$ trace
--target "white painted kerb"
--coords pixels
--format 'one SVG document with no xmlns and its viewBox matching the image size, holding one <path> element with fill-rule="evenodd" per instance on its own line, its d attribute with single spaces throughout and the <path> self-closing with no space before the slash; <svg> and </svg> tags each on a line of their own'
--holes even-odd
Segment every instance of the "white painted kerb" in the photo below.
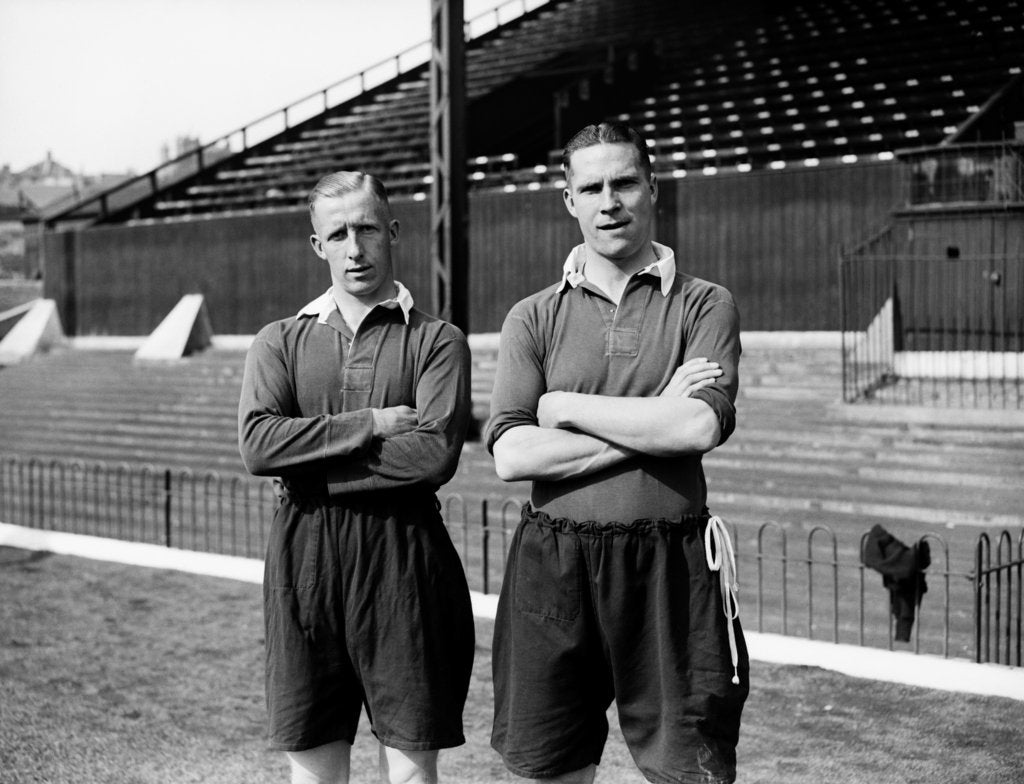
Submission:
<svg viewBox="0 0 1024 784">
<path fill-rule="evenodd" d="M 751 659 L 770 663 L 814 666 L 862 678 L 899 683 L 940 690 L 962 692 L 1024 700 L 1024 669 L 992 664 L 979 664 L 963 660 L 802 639 L 772 634 L 744 632 Z M 169 569 L 261 584 L 263 575 L 263 560 L 197 552 L 76 534 L 40 530 L 0 523 L 0 545 L 155 568 Z M 498 596 L 471 592 L 474 613 L 477 617 L 494 619 Z"/>
</svg>

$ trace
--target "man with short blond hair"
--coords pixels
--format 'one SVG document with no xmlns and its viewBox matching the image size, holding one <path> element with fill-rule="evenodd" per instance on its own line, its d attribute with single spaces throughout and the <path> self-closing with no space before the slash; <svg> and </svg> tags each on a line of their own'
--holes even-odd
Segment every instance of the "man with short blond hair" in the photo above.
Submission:
<svg viewBox="0 0 1024 784">
<path fill-rule="evenodd" d="M 349 780 L 350 752 L 363 704 L 380 745 L 380 771 L 384 782 L 426 784 L 437 781 L 437 750 L 464 743 L 462 719 L 475 645 L 472 611 L 463 568 L 442 521 L 435 492 L 456 470 L 470 417 L 469 352 L 466 337 L 455 327 L 416 310 L 410 292 L 394 278 L 392 252 L 400 234 L 380 180 L 360 172 L 337 172 L 321 179 L 309 196 L 313 250 L 329 267 L 332 287 L 292 318 L 270 323 L 257 334 L 247 358 L 239 411 L 240 449 L 247 468 L 256 475 L 276 477 L 283 489 L 269 537 L 264 584 L 267 657 L 266 683 L 271 745 L 288 753 L 293 784 L 343 784 Z"/>
</svg>

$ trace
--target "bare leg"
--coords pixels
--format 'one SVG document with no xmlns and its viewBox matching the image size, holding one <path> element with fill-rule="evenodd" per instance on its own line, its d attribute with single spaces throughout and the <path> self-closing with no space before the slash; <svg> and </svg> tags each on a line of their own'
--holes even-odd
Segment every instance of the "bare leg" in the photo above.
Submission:
<svg viewBox="0 0 1024 784">
<path fill-rule="evenodd" d="M 594 780 L 596 772 L 596 765 L 593 764 L 581 769 L 557 776 L 549 778 L 532 780 L 538 784 L 592 784 Z"/>
<path fill-rule="evenodd" d="M 380 763 L 381 781 L 385 784 L 437 784 L 438 780 L 437 768 L 438 750 L 417 751 L 401 750 L 388 747 L 380 744 Z"/>
<path fill-rule="evenodd" d="M 344 741 L 336 741 L 312 749 L 296 752 L 286 752 L 291 765 L 291 784 L 349 784 L 351 744 Z"/>
</svg>

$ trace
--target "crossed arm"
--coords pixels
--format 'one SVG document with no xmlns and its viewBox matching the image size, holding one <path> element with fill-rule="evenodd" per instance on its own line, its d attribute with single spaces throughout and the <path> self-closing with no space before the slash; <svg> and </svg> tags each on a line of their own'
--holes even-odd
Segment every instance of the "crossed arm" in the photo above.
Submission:
<svg viewBox="0 0 1024 784">
<path fill-rule="evenodd" d="M 417 484 L 439 487 L 449 481 L 455 472 L 462 449 L 471 413 L 469 348 L 464 339 L 444 341 L 433 348 L 416 383 L 416 407 L 400 406 L 370 409 L 374 425 L 372 442 L 358 460 L 333 462 L 328 471 L 328 490 L 331 495 L 368 490 L 385 490 Z"/>
<path fill-rule="evenodd" d="M 418 484 L 439 486 L 450 478 L 457 464 L 470 414 L 469 379 L 469 352 L 464 339 L 440 340 L 430 351 L 416 384 L 415 407 L 405 405 L 361 409 L 342 413 L 300 416 L 291 374 L 280 350 L 258 339 L 247 360 L 239 411 L 239 442 L 243 461 L 252 474 L 282 478 L 286 483 L 310 481 L 322 483 L 331 494 L 386 489 Z"/>
<path fill-rule="evenodd" d="M 717 363 L 698 357 L 678 367 L 666 387 L 658 397 L 615 397 L 565 392 L 547 392 L 540 398 L 537 411 L 538 425 L 520 425 L 506 430 L 494 443 L 493 452 L 497 474 L 503 480 L 557 480 L 586 475 L 612 466 L 637 454 L 660 456 L 709 451 L 719 443 L 720 428 L 717 416 L 707 403 L 689 396 L 714 382 L 723 372 Z"/>
</svg>

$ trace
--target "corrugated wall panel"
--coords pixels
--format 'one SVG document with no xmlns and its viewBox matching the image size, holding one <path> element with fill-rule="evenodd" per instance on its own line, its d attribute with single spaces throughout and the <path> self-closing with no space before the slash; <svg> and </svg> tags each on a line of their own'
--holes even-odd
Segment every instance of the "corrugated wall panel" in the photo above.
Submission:
<svg viewBox="0 0 1024 784">
<path fill-rule="evenodd" d="M 470 207 L 470 329 L 474 332 L 495 332 L 500 330 L 505 314 L 514 303 L 546 286 L 553 285 L 560 279 L 562 264 L 569 250 L 581 241 L 578 225 L 565 209 L 560 190 L 549 189 L 533 192 L 474 194 Z"/>
<path fill-rule="evenodd" d="M 677 227 L 683 269 L 722 284 L 732 291 L 740 308 L 744 330 L 838 330 L 838 247 L 861 239 L 883 223 L 898 199 L 899 170 L 897 164 L 869 164 L 690 178 L 679 180 Z"/>
<path fill-rule="evenodd" d="M 730 287 L 740 306 L 744 330 L 814 330 L 837 329 L 838 295 L 836 256 L 839 244 L 857 241 L 882 224 L 897 199 L 898 168 L 894 163 L 662 180 L 663 213 L 674 207 L 675 220 L 663 214 L 657 238 L 674 241 L 682 270 Z M 148 225 L 99 227 L 83 231 L 70 240 L 54 234 L 46 237 L 47 292 L 59 292 L 63 317 L 71 316 L 79 334 L 148 334 L 185 293 L 202 292 L 206 297 L 215 332 L 249 334 L 271 320 L 285 317 L 330 285 L 326 265 L 310 251 L 308 213 L 300 211 Z M 558 280 L 562 261 L 570 248 L 581 241 L 578 227 L 563 206 L 560 190 L 472 193 L 470 199 L 470 331 L 497 332 L 509 307 L 520 299 Z M 402 226 L 395 258 L 397 277 L 409 286 L 422 309 L 431 311 L 428 203 L 396 200 L 393 209 Z M 66 290 L 67 271 L 74 269 L 74 298 Z"/>
<path fill-rule="evenodd" d="M 307 212 L 297 212 L 121 227 L 99 227 L 82 232 L 81 250 L 76 265 L 77 310 L 80 334 L 148 334 L 185 293 L 204 293 L 215 333 L 251 333 L 256 325 L 286 316 L 328 285 L 326 267 L 312 252 L 307 239 L 311 230 Z"/>
</svg>

